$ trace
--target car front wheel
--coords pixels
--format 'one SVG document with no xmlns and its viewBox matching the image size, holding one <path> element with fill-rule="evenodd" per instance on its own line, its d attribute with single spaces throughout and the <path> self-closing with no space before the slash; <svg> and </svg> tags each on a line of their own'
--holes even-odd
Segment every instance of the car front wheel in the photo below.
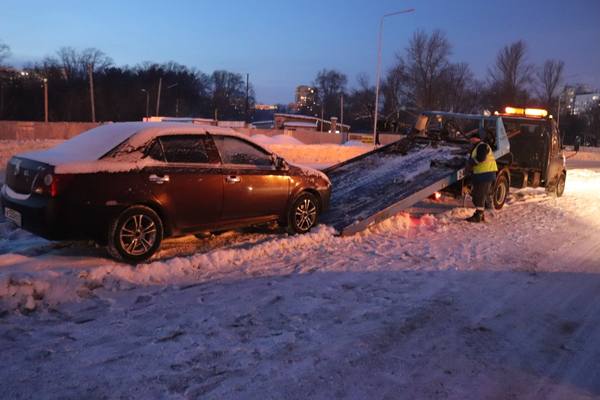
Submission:
<svg viewBox="0 0 600 400">
<path fill-rule="evenodd" d="M 306 233 L 313 227 L 316 225 L 319 213 L 319 203 L 315 195 L 308 192 L 304 192 L 293 202 L 288 214 L 288 231 L 291 233 Z"/>
<path fill-rule="evenodd" d="M 132 263 L 139 262 L 149 259 L 159 248 L 163 237 L 163 225 L 161 220 L 157 213 L 149 207 L 143 206 L 133 206 L 124 211 L 112 221 L 109 227 L 108 238 L 108 251 L 114 258 Z"/>
</svg>

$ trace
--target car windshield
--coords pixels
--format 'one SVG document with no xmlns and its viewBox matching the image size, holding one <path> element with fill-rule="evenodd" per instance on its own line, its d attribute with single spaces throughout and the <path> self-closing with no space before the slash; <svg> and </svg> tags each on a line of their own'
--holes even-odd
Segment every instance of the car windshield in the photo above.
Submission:
<svg viewBox="0 0 600 400">
<path fill-rule="evenodd" d="M 82 162 L 98 160 L 104 155 L 136 133 L 140 128 L 139 123 L 115 123 L 103 125 L 85 132 L 50 149 L 43 151 L 39 151 L 22 154 L 24 157 L 54 165 L 73 162 Z"/>
</svg>

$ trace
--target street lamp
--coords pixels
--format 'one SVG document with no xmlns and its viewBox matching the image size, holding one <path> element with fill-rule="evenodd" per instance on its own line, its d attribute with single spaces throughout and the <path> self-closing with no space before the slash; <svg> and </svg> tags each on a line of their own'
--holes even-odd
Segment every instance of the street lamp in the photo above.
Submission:
<svg viewBox="0 0 600 400">
<path fill-rule="evenodd" d="M 49 123 L 48 112 L 48 79 L 44 77 L 43 79 L 44 95 L 44 119 L 45 123 Z"/>
<path fill-rule="evenodd" d="M 382 35 L 384 19 L 392 16 L 414 12 L 416 10 L 413 8 L 405 10 L 389 13 L 382 16 L 380 22 L 378 40 L 377 68 L 376 75 L 376 89 L 375 102 L 374 119 L 373 136 L 374 146 L 379 145 L 379 138 L 377 133 L 378 117 L 379 95 L 381 68 L 382 39 Z"/>
</svg>

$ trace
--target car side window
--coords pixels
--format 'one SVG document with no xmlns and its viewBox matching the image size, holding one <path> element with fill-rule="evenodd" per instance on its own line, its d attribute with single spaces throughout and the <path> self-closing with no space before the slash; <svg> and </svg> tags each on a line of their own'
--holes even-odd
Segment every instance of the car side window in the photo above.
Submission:
<svg viewBox="0 0 600 400">
<path fill-rule="evenodd" d="M 166 161 L 164 155 L 161 143 L 158 139 L 155 139 L 151 144 L 146 151 L 146 156 L 158 161 Z"/>
<path fill-rule="evenodd" d="M 209 163 L 209 158 L 205 146 L 203 137 L 199 135 L 175 135 L 171 136 L 163 136 L 159 138 L 160 143 L 164 156 L 164 161 L 171 163 Z"/>
<path fill-rule="evenodd" d="M 235 137 L 225 136 L 213 136 L 215 144 L 221 156 L 222 162 L 225 164 L 235 164 L 261 166 L 273 166 L 271 155 L 261 150 L 247 142 Z"/>
</svg>

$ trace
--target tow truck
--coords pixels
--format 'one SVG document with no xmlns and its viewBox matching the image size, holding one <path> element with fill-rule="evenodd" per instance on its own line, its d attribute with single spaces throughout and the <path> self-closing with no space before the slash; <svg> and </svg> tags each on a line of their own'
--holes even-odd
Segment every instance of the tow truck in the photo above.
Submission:
<svg viewBox="0 0 600 400">
<path fill-rule="evenodd" d="M 552 117 L 546 110 L 534 108 L 506 107 L 503 113 L 464 114 L 438 111 L 427 111 L 420 114 L 410 134 L 399 140 L 323 170 L 333 183 L 329 210 L 321 216 L 321 222 L 333 226 L 342 235 L 351 235 L 392 216 L 440 192 L 456 197 L 463 197 L 471 191 L 470 174 L 465 166 L 472 148 L 469 139 L 476 135 L 490 144 L 498 164 L 496 179 L 489 197 L 489 206 L 499 210 L 504 206 L 511 187 L 545 187 L 546 191 L 559 196 L 563 195 L 566 179 L 565 159 L 557 125 Z"/>
</svg>

